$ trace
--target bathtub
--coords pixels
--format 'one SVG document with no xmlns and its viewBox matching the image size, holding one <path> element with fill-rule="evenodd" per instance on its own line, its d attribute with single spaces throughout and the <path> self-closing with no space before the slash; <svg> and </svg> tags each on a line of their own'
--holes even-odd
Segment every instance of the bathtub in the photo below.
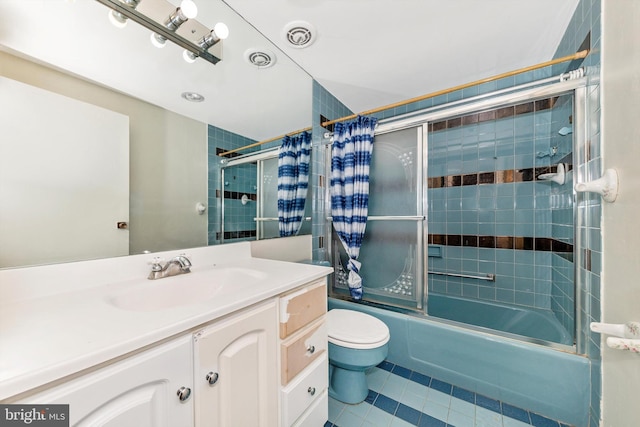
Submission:
<svg viewBox="0 0 640 427">
<path fill-rule="evenodd" d="M 590 394 L 590 366 L 587 358 L 555 349 L 468 329 L 436 320 L 399 313 L 362 304 L 329 298 L 329 308 L 347 308 L 368 313 L 384 321 L 390 329 L 390 335 L 388 361 L 506 403 L 576 426 L 588 426 Z"/>
<path fill-rule="evenodd" d="M 445 295 L 431 292 L 428 296 L 428 312 L 430 316 L 451 320 L 541 340 L 567 345 L 573 345 L 573 339 L 556 318 L 551 311 L 528 309 L 500 304 Z"/>
</svg>

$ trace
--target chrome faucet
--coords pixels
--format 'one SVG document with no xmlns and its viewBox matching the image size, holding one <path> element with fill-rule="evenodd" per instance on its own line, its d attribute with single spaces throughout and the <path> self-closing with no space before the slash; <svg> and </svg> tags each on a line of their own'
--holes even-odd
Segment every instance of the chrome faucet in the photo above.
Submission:
<svg viewBox="0 0 640 427">
<path fill-rule="evenodd" d="M 151 271 L 148 277 L 149 280 L 153 280 L 183 274 L 190 273 L 190 268 L 192 265 L 188 257 L 184 253 L 174 257 L 165 263 L 164 264 L 162 259 L 158 257 L 154 257 L 152 263 Z"/>
</svg>

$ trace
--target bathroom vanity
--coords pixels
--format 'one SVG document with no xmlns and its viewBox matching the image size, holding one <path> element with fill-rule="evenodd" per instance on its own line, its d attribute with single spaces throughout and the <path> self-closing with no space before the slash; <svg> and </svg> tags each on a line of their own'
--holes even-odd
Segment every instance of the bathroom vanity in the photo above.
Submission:
<svg viewBox="0 0 640 427">
<path fill-rule="evenodd" d="M 327 267 L 251 258 L 249 243 L 189 250 L 192 273 L 155 280 L 147 280 L 149 255 L 0 271 L 0 398 L 2 403 L 69 404 L 71 425 L 158 426 L 319 426 L 327 420 L 327 394 L 326 277 L 332 270 Z M 167 259 L 177 254 L 165 253 Z"/>
</svg>

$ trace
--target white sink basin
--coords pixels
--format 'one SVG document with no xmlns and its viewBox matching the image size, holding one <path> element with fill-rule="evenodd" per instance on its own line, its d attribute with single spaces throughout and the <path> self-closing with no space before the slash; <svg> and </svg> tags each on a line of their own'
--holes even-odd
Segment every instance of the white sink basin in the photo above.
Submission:
<svg viewBox="0 0 640 427">
<path fill-rule="evenodd" d="M 136 311 L 156 311 L 205 302 L 219 295 L 223 292 L 231 292 L 239 287 L 254 284 L 265 279 L 267 274 L 258 270 L 235 267 L 222 267 L 209 270 L 195 272 L 154 280 L 148 280 L 131 290 L 122 292 L 115 296 L 108 298 L 109 303 L 121 309 Z"/>
</svg>

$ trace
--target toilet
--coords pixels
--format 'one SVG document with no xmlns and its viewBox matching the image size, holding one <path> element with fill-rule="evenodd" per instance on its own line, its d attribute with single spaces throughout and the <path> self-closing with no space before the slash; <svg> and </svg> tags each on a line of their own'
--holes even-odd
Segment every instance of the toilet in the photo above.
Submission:
<svg viewBox="0 0 640 427">
<path fill-rule="evenodd" d="M 327 314 L 327 323 L 329 347 L 329 395 L 333 398 L 344 403 L 355 404 L 364 401 L 368 394 L 368 388 L 365 371 L 381 363 L 387 357 L 390 335 L 389 330 L 385 323 L 370 315 L 357 311 L 342 309 L 332 309 Z"/>
</svg>

